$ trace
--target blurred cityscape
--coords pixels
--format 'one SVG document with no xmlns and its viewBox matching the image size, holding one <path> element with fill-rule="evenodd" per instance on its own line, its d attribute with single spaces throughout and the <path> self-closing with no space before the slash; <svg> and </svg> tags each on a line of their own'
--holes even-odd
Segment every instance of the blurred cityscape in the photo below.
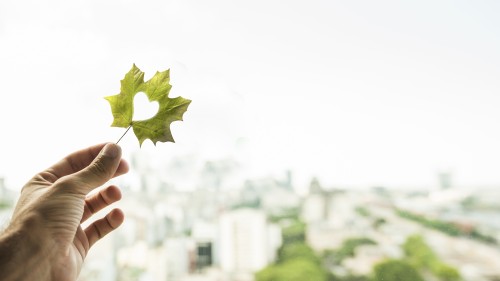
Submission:
<svg viewBox="0 0 500 281">
<path fill-rule="evenodd" d="M 500 280 L 500 189 L 477 186 L 458 187 L 453 184 L 453 174 L 445 172 L 436 175 L 436 187 L 415 190 L 407 188 L 391 189 L 380 186 L 354 189 L 325 186 L 316 178 L 312 178 L 306 193 L 297 193 L 292 171 L 284 171 L 282 176 L 244 180 L 228 189 L 225 178 L 231 173 L 233 162 L 224 160 L 205 163 L 199 173 L 200 184 L 188 191 L 176 188 L 159 170 L 151 168 L 140 153 L 132 156 L 132 177 L 136 178 L 135 183 L 121 182 L 123 198 L 119 205 L 126 214 L 126 220 L 118 230 L 98 242 L 88 256 L 79 280 L 140 280 L 205 281 L 338 280 L 471 280 L 475 281 Z M 0 179 L 0 223 L 7 223 L 18 194 L 5 187 L 4 179 Z"/>
</svg>

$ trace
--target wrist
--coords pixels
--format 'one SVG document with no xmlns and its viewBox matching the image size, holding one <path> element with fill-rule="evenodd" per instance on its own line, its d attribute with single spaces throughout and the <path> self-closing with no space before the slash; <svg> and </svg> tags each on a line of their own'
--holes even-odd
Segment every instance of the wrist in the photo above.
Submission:
<svg viewBox="0 0 500 281">
<path fill-rule="evenodd" d="M 0 280 L 46 280 L 48 276 L 48 262 L 50 257 L 49 252 L 43 242 L 36 239 L 38 234 L 29 225 L 41 223 L 37 218 L 30 218 L 21 223 L 11 224 L 4 232 L 0 234 Z"/>
</svg>

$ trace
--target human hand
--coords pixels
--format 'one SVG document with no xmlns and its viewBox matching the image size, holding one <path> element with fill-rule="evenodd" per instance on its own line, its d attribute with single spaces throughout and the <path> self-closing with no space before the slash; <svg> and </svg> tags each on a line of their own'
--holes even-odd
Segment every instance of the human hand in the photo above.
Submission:
<svg viewBox="0 0 500 281">
<path fill-rule="evenodd" d="M 122 198 L 120 191 L 116 186 L 111 185 L 90 196 L 89 192 L 102 185 L 112 178 L 128 172 L 128 165 L 121 157 L 121 148 L 115 144 L 109 143 L 94 146 L 76 152 L 66 157 L 53 166 L 33 177 L 23 188 L 12 217 L 10 225 L 0 237 L 0 280 L 76 280 L 81 269 L 84 260 L 91 246 L 104 236 L 118 227 L 124 221 L 124 216 L 121 210 L 117 209 L 112 210 L 104 217 L 94 222 L 84 229 L 80 225 L 95 213 Z"/>
</svg>

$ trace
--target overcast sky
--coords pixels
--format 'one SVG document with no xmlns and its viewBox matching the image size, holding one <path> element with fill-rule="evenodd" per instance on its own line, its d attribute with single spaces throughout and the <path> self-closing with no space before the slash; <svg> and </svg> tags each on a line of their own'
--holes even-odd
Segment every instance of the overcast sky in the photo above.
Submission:
<svg viewBox="0 0 500 281">
<path fill-rule="evenodd" d="M 249 176 L 281 175 L 285 169 L 292 169 L 297 185 L 304 185 L 314 174 L 326 185 L 380 185 L 397 186 L 434 185 L 437 171 L 453 170 L 457 185 L 500 184 L 500 1 L 289 1 L 115 0 L 109 1 L 1 0 L 0 5 L 0 81 L 1 85 L 0 122 L 2 130 L 0 152 L 0 176 L 6 177 L 10 188 L 18 188 L 32 175 L 70 152 L 99 142 L 116 141 L 125 130 L 109 127 L 112 120 L 109 105 L 102 97 L 119 93 L 119 82 L 134 63 L 150 77 L 158 70 L 171 69 L 172 96 L 180 95 L 193 100 L 183 122 L 173 123 L 172 130 L 177 143 L 145 143 L 140 153 L 151 156 L 151 163 L 175 157 L 190 157 L 215 160 L 235 157 Z M 121 143 L 126 157 L 139 148 L 137 141 L 131 133 Z"/>
</svg>

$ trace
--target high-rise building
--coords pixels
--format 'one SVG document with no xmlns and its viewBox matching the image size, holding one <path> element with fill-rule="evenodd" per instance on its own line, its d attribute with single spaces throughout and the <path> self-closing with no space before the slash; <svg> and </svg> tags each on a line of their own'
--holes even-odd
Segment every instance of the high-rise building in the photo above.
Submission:
<svg viewBox="0 0 500 281">
<path fill-rule="evenodd" d="M 281 243 L 280 239 L 281 235 L 278 226 L 268 223 L 264 211 L 253 209 L 237 209 L 222 215 L 220 219 L 219 229 L 220 263 L 221 268 L 226 272 L 235 274 L 246 273 L 252 273 L 259 270 L 274 261 L 277 250 Z"/>
<path fill-rule="evenodd" d="M 313 177 L 310 183 L 309 190 L 309 194 L 320 194 L 324 191 L 318 179 L 319 178 Z"/>
<path fill-rule="evenodd" d="M 452 179 L 452 173 L 448 171 L 444 172 L 440 172 L 438 175 L 439 184 L 441 189 L 448 189 L 452 187 L 453 186 Z"/>
<path fill-rule="evenodd" d="M 200 220 L 196 220 L 193 224 L 191 236 L 191 239 L 193 239 L 195 246 L 194 254 L 195 256 L 195 267 L 196 271 L 201 272 L 210 267 L 217 262 L 216 258 L 216 254 L 214 241 L 216 240 L 217 225 L 211 222 Z"/>
<path fill-rule="evenodd" d="M 0 177 L 0 200 L 5 199 L 6 196 L 5 181 L 3 177 Z"/>
<path fill-rule="evenodd" d="M 213 257 L 212 242 L 200 242 L 196 243 L 196 267 L 199 271 L 203 269 L 211 266 L 213 262 Z"/>
</svg>

